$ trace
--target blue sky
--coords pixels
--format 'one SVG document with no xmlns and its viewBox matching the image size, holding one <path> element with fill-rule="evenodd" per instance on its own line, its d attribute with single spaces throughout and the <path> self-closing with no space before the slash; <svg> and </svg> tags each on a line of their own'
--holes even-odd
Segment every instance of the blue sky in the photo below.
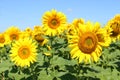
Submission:
<svg viewBox="0 0 120 80">
<path fill-rule="evenodd" d="M 82 18 L 86 20 L 84 21 L 88 21 L 89 20 L 93 22 L 99 22 L 103 25 L 116 14 L 120 14 L 120 1 L 118 0 L 0 0 L 0 32 L 1 32 L 5 31 L 8 27 L 12 26 L 16 26 L 20 28 L 22 30 L 26 28 L 26 27 L 30 27 L 33 28 L 33 26 L 37 25 L 41 25 L 41 20 L 43 13 L 52 9 L 57 9 L 55 10 L 60 11 L 62 12 L 66 15 L 67 19 L 68 22 L 72 22 L 73 19 L 78 18 Z"/>
</svg>

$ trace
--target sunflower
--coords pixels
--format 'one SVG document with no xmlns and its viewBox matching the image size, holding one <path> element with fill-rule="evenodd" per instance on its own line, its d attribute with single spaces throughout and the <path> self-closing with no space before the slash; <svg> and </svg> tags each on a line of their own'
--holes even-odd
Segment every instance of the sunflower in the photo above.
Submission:
<svg viewBox="0 0 120 80">
<path fill-rule="evenodd" d="M 32 29 L 29 27 L 28 27 L 23 31 L 22 32 L 22 38 L 29 37 L 33 36 L 32 35 Z"/>
<path fill-rule="evenodd" d="M 21 38 L 23 39 L 19 39 L 18 41 L 14 41 L 16 42 L 12 44 L 12 47 L 10 53 L 11 51 L 10 57 L 13 62 L 18 66 L 23 67 L 28 66 L 29 68 L 30 64 L 31 63 L 32 63 L 36 61 L 37 51 L 36 47 L 37 49 L 36 42 L 34 41 L 30 38 Z"/>
<path fill-rule="evenodd" d="M 110 32 L 110 27 L 112 29 L 111 34 L 110 36 L 113 42 L 117 41 L 115 40 L 120 40 L 120 14 L 116 15 L 115 15 L 113 19 L 109 20 L 107 24 L 107 27 L 106 27 L 109 32 Z"/>
<path fill-rule="evenodd" d="M 5 33 L 0 33 L 0 47 L 2 47 L 7 44 L 9 44 L 6 42 L 8 42 L 4 34 Z"/>
<path fill-rule="evenodd" d="M 84 24 L 85 23 L 84 19 L 80 18 L 81 19 L 74 19 L 72 23 L 74 26 L 74 27 L 78 27 L 79 24 Z"/>
<path fill-rule="evenodd" d="M 73 25 L 74 24 L 67 24 L 67 29 L 65 30 L 67 35 L 72 35 L 76 33 L 76 31 Z"/>
<path fill-rule="evenodd" d="M 5 32 L 6 37 L 9 43 L 10 42 L 14 40 L 19 40 L 20 39 L 21 31 L 19 30 L 20 29 L 14 26 L 12 26 L 8 28 Z"/>
<path fill-rule="evenodd" d="M 70 52 L 72 58 L 74 58 L 78 59 L 79 63 L 83 62 L 87 63 L 91 63 L 89 62 L 93 61 L 97 62 L 100 56 L 101 56 L 102 46 L 105 46 L 109 44 L 107 42 L 106 44 L 107 38 L 104 37 L 107 37 L 103 35 L 107 35 L 106 34 L 105 30 L 100 28 L 100 24 L 99 23 L 91 24 L 91 22 L 87 22 L 86 24 L 79 24 L 78 27 L 79 32 L 77 32 L 73 35 L 68 35 L 69 41 L 68 39 L 69 45 L 69 46 L 72 50 Z"/>
<path fill-rule="evenodd" d="M 66 20 L 66 16 L 61 12 L 57 12 L 57 11 L 53 9 L 50 11 L 48 11 L 43 15 L 42 20 L 43 26 L 43 30 L 44 30 L 46 35 L 53 36 L 57 34 L 60 34 L 62 31 L 63 33 L 63 31 L 65 28 Z"/>
<path fill-rule="evenodd" d="M 49 41 L 43 37 L 44 35 L 44 31 L 43 33 L 42 27 L 38 26 L 34 26 L 34 29 L 32 33 L 32 38 L 34 39 L 42 46 L 46 43 Z"/>
<path fill-rule="evenodd" d="M 104 31 L 104 35 L 102 34 L 97 34 L 97 36 L 99 40 L 99 44 L 100 44 L 105 47 L 108 47 L 111 43 L 112 41 L 110 36 L 111 34 L 112 29 L 110 27 L 109 29 L 105 27 L 101 28 L 100 30 Z"/>
<path fill-rule="evenodd" d="M 73 35 L 74 33 L 76 33 L 76 31 L 79 31 L 77 30 L 79 27 L 78 26 L 79 24 L 84 24 L 84 19 L 80 18 L 80 19 L 75 19 L 73 20 L 72 24 L 67 24 L 67 29 L 66 30 L 67 30 L 67 34 Z M 75 30 L 76 29 L 76 30 Z"/>
</svg>

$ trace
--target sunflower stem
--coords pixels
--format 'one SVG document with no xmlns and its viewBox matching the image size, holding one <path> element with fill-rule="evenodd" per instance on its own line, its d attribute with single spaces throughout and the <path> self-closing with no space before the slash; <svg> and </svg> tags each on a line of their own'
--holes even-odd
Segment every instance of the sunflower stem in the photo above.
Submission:
<svg viewBox="0 0 120 80">
<path fill-rule="evenodd" d="M 34 74 L 35 76 L 34 69 L 34 65 L 31 65 L 31 70 L 32 80 L 36 78 L 35 77 Z"/>
<path fill-rule="evenodd" d="M 78 62 L 76 70 L 77 73 L 76 76 L 77 80 L 79 80 L 80 68 L 80 64 Z"/>
<path fill-rule="evenodd" d="M 52 36 L 50 36 L 50 46 L 53 47 L 53 45 L 54 37 Z M 53 54 L 52 52 L 52 56 L 53 58 Z"/>
</svg>

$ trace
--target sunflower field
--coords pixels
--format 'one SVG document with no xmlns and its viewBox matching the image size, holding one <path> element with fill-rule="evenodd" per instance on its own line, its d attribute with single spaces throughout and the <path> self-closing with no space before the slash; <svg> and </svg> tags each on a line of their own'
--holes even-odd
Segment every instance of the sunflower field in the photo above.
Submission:
<svg viewBox="0 0 120 80">
<path fill-rule="evenodd" d="M 98 22 L 93 23 L 90 21 L 86 21 L 82 18 L 75 19 L 70 23 L 67 22 L 67 19 L 64 13 L 56 11 L 55 9 L 50 10 L 52 11 L 47 11 L 43 14 L 42 19 L 42 25 L 35 25 L 32 30 L 29 26 L 25 30 L 21 30 L 16 26 L 12 26 L 0 33 L 0 80 L 120 80 L 120 14 L 117 14 L 111 19 L 103 26 Z"/>
</svg>

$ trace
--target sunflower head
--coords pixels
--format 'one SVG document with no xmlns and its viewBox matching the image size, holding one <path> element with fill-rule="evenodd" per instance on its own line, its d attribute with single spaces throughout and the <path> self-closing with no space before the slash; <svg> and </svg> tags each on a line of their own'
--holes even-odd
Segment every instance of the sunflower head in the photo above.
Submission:
<svg viewBox="0 0 120 80">
<path fill-rule="evenodd" d="M 34 27 L 34 31 L 38 31 L 36 32 L 40 31 L 43 35 L 44 33 L 42 27 L 42 26 L 37 25 L 35 26 Z"/>
<path fill-rule="evenodd" d="M 42 46 L 48 42 L 48 40 L 44 38 L 42 34 L 39 33 L 34 35 L 34 39 Z"/>
<path fill-rule="evenodd" d="M 74 24 L 67 24 L 67 28 L 66 31 L 67 35 L 71 35 L 75 34 L 75 29 L 73 25 Z"/>
<path fill-rule="evenodd" d="M 80 32 L 79 31 L 78 27 L 79 29 L 79 24 L 84 24 L 84 22 L 85 24 L 84 19 L 80 18 L 81 19 L 74 19 L 71 25 L 72 25 L 70 31 L 74 33 L 76 32 Z"/>
<path fill-rule="evenodd" d="M 79 39 L 78 45 L 80 50 L 85 53 L 87 54 L 91 53 L 95 50 L 98 43 L 98 39 L 96 35 L 94 34 L 96 33 L 90 32 L 84 32 L 86 33 L 82 34 L 86 36 L 81 36 Z"/>
<path fill-rule="evenodd" d="M 8 41 L 7 40 L 4 33 L 0 33 L 0 47 L 2 47 L 7 44 Z"/>
<path fill-rule="evenodd" d="M 21 31 L 16 27 L 14 26 L 10 27 L 5 31 L 5 33 L 7 38 L 9 42 L 13 41 L 14 40 L 19 40 L 21 35 Z"/>
<path fill-rule="evenodd" d="M 66 20 L 66 16 L 61 12 L 57 12 L 57 11 L 53 9 L 50 11 L 45 12 L 45 13 L 42 18 L 43 28 L 45 32 L 46 35 L 55 36 L 53 35 L 60 34 L 65 28 Z"/>
<path fill-rule="evenodd" d="M 107 26 L 104 27 L 99 30 L 99 31 L 105 34 L 98 33 L 97 35 L 99 42 L 99 44 L 105 47 L 108 47 L 111 43 L 111 38 L 110 37 L 112 29 Z"/>
<path fill-rule="evenodd" d="M 47 43 L 48 40 L 43 37 L 44 35 L 44 31 L 43 33 L 42 27 L 38 26 L 34 26 L 34 29 L 32 35 L 33 40 L 34 39 L 42 46 L 46 43 Z"/>
<path fill-rule="evenodd" d="M 111 37 L 112 41 L 114 41 L 115 43 L 115 41 L 120 39 L 120 13 L 118 16 L 117 14 L 114 18 L 107 22 L 109 23 L 106 25 L 112 29 L 110 37 Z"/>
<path fill-rule="evenodd" d="M 78 27 L 79 24 L 84 24 L 85 23 L 84 19 L 80 18 L 81 19 L 74 19 L 72 23 L 75 27 Z"/>
<path fill-rule="evenodd" d="M 69 41 L 69 47 L 72 49 L 70 53 L 72 58 L 75 58 L 79 60 L 79 63 L 83 62 L 88 63 L 92 61 L 93 61 L 97 62 L 100 56 L 101 56 L 102 46 L 106 45 L 105 44 L 107 45 L 107 43 L 105 43 L 106 36 L 102 36 L 105 35 L 105 31 L 102 29 L 101 28 L 99 23 L 92 24 L 91 22 L 88 22 L 84 24 L 80 24 L 79 23 L 78 28 L 74 29 L 78 31 L 74 34 L 72 35 L 70 35 L 68 36 L 69 40 L 68 43 Z"/>
<path fill-rule="evenodd" d="M 10 52 L 11 52 L 10 56 L 12 61 L 18 66 L 23 67 L 28 66 L 29 68 L 30 64 L 31 63 L 32 63 L 36 61 L 37 51 L 36 47 L 37 49 L 36 42 L 29 38 L 21 38 L 23 39 L 19 39 L 18 41 L 15 41 L 15 43 L 12 43 L 12 47 Z"/>
<path fill-rule="evenodd" d="M 23 30 L 21 35 L 23 37 L 21 38 L 30 37 L 32 36 L 32 29 L 29 27 L 27 27 L 24 31 Z"/>
<path fill-rule="evenodd" d="M 48 22 L 48 26 L 52 29 L 55 29 L 59 27 L 60 23 L 56 18 L 52 19 L 51 19 L 49 23 Z"/>
</svg>

